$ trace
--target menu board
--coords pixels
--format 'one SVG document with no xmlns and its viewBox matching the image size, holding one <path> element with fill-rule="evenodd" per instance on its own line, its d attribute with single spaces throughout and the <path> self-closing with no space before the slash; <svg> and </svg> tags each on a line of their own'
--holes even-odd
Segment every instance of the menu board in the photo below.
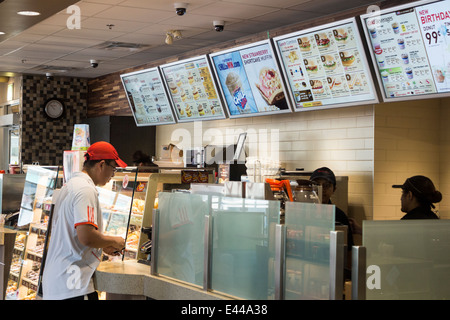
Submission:
<svg viewBox="0 0 450 320">
<path fill-rule="evenodd" d="M 269 40 L 253 43 L 253 44 L 235 48 L 210 55 L 215 72 L 220 84 L 220 87 L 228 108 L 230 118 L 260 115 L 265 115 L 275 113 L 293 112 L 290 108 L 277 62 L 271 44 Z"/>
<path fill-rule="evenodd" d="M 289 87 L 295 106 L 295 111 L 318 109 L 356 105 L 379 102 L 378 100 L 355 19 L 352 18 L 310 29 L 304 30 L 274 38 L 275 45 L 283 67 L 283 72 L 289 83 Z"/>
<path fill-rule="evenodd" d="M 194 58 L 160 66 L 163 76 L 179 122 L 202 120 L 222 119 L 226 117 L 217 89 L 213 80 L 211 70 L 206 55 Z"/>
<path fill-rule="evenodd" d="M 384 100 L 400 100 L 426 98 L 431 94 L 445 96 L 450 95 L 450 0 L 434 2 L 426 1 L 416 3 L 415 6 L 405 5 L 384 10 L 375 15 L 365 15 L 361 17 L 365 29 L 366 37 L 371 47 L 373 62 L 378 72 L 377 76 L 383 91 Z"/>
<path fill-rule="evenodd" d="M 127 95 L 128 101 L 134 117 L 137 126 L 145 126 L 175 123 L 175 118 L 168 99 L 158 68 L 154 68 L 121 75 L 121 80 Z"/>
</svg>

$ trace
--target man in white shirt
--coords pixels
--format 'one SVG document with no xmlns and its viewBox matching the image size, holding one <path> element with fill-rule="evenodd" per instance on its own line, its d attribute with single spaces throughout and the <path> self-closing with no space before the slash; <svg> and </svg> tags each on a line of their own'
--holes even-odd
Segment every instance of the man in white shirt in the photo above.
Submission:
<svg viewBox="0 0 450 320">
<path fill-rule="evenodd" d="M 114 175 L 117 166 L 126 167 L 126 163 L 120 159 L 116 150 L 111 144 L 102 141 L 93 144 L 87 151 L 82 171 L 75 173 L 66 185 L 62 187 L 55 204 L 49 247 L 45 263 L 42 282 L 43 288 L 43 298 L 51 300 L 62 299 L 98 299 L 93 283 L 92 277 L 100 262 L 102 251 L 111 255 L 118 255 L 125 248 L 125 240 L 121 237 L 108 236 L 102 233 L 103 227 L 102 215 L 96 187 L 105 185 Z"/>
</svg>

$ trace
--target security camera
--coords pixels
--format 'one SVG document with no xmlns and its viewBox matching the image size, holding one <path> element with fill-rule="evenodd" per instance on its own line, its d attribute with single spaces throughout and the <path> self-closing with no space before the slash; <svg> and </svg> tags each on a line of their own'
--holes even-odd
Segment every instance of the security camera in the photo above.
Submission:
<svg viewBox="0 0 450 320">
<path fill-rule="evenodd" d="M 225 21 L 219 20 L 215 20 L 217 21 L 213 21 L 213 23 L 214 27 L 217 32 L 222 32 L 224 29 Z"/>
<path fill-rule="evenodd" d="M 91 59 L 93 60 L 90 60 L 91 67 L 93 68 L 97 68 L 99 64 L 97 60 Z"/>
<path fill-rule="evenodd" d="M 46 76 L 47 80 L 52 80 L 53 78 L 53 77 L 52 73 L 46 73 Z"/>
<path fill-rule="evenodd" d="M 180 16 L 182 16 L 186 13 L 186 9 L 188 4 L 186 3 L 174 3 L 174 7 L 176 10 L 176 14 Z"/>
</svg>

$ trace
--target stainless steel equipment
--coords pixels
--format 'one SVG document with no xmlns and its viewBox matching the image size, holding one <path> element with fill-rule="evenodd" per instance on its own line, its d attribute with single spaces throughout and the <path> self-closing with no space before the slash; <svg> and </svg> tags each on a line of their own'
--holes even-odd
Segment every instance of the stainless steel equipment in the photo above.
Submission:
<svg viewBox="0 0 450 320">
<path fill-rule="evenodd" d="M 0 174 L 0 208 L 2 213 L 9 213 L 19 211 L 21 203 L 23 192 L 25 180 L 25 174 Z"/>
</svg>

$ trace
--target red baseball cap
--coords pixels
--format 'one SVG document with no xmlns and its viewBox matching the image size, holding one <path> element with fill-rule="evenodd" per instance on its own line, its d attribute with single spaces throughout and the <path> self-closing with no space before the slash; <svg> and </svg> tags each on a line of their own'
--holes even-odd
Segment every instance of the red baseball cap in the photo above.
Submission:
<svg viewBox="0 0 450 320">
<path fill-rule="evenodd" d="M 87 153 L 89 155 L 89 159 L 92 160 L 115 160 L 118 166 L 123 168 L 127 167 L 127 164 L 119 158 L 119 156 L 116 150 L 110 143 L 104 141 L 100 141 L 93 144 L 88 148 Z"/>
</svg>

